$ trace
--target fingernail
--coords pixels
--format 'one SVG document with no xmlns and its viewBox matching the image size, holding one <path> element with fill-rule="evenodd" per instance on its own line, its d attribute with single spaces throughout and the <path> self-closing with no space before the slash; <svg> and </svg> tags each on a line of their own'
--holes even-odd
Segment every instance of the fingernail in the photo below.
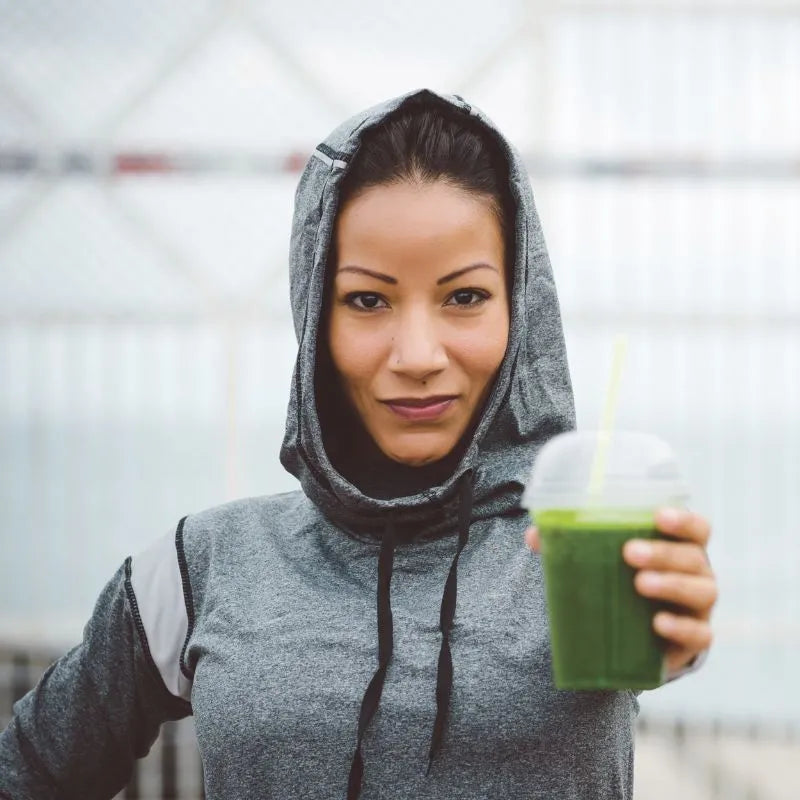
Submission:
<svg viewBox="0 0 800 800">
<path fill-rule="evenodd" d="M 631 540 L 626 545 L 626 553 L 630 558 L 632 560 L 638 563 L 642 563 L 648 560 L 652 552 L 652 548 L 650 544 L 642 540 Z"/>
</svg>

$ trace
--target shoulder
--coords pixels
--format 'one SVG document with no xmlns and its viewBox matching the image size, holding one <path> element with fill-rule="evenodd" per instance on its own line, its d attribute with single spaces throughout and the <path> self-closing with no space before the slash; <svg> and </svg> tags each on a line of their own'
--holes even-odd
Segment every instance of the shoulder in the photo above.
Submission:
<svg viewBox="0 0 800 800">
<path fill-rule="evenodd" d="M 266 526 L 270 527 L 288 515 L 302 514 L 314 507 L 301 490 L 283 493 L 240 498 L 210 507 L 187 516 L 185 526 L 187 530 L 204 532 L 209 535 L 229 532 L 232 527 Z"/>
<path fill-rule="evenodd" d="M 266 542 L 275 536 L 310 523 L 319 516 L 318 510 L 301 490 L 279 494 L 245 497 L 207 508 L 190 514 L 180 521 L 176 535 L 178 549 L 183 549 L 186 556 L 203 562 L 230 549 L 238 551 L 248 542 Z"/>
<path fill-rule="evenodd" d="M 168 690 L 174 695 L 188 699 L 193 673 L 185 659 L 186 647 L 194 626 L 196 613 L 202 602 L 210 572 L 225 571 L 246 564 L 249 549 L 269 547 L 272 532 L 304 525 L 319 512 L 301 491 L 274 495 L 242 498 L 187 515 L 174 526 L 126 560 L 126 586 L 138 631 L 146 651 L 158 670 Z"/>
<path fill-rule="evenodd" d="M 278 569 L 286 554 L 296 551 L 298 543 L 302 543 L 305 531 L 318 528 L 322 519 L 321 513 L 302 491 L 296 491 L 280 494 L 242 498 L 202 510 L 184 517 L 178 524 L 175 540 L 178 560 L 185 585 L 194 592 L 191 598 L 198 606 L 202 606 L 207 592 L 215 587 L 230 586 L 232 582 L 239 582 L 255 570 L 263 578 L 265 569 Z"/>
</svg>

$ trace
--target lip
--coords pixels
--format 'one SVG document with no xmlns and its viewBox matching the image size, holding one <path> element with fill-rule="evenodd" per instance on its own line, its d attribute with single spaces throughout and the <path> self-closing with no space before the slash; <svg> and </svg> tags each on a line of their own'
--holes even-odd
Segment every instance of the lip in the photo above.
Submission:
<svg viewBox="0 0 800 800">
<path fill-rule="evenodd" d="M 445 413 L 455 401 L 457 396 L 433 396 L 425 398 L 418 398 L 406 397 L 380 401 L 386 405 L 396 414 L 404 419 L 418 421 L 426 421 L 436 419 Z"/>
</svg>

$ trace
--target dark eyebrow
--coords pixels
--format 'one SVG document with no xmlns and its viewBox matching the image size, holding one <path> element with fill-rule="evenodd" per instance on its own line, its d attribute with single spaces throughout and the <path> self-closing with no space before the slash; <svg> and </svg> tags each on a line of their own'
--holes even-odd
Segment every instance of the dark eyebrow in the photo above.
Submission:
<svg viewBox="0 0 800 800">
<path fill-rule="evenodd" d="M 336 272 L 352 272 L 369 276 L 389 284 L 395 285 L 398 283 L 397 279 L 385 274 L 355 265 L 348 265 L 341 268 Z M 455 271 L 437 280 L 437 285 L 441 285 L 451 281 L 473 270 L 484 268 L 500 273 L 494 266 L 483 262 L 478 262 Z"/>
<path fill-rule="evenodd" d="M 499 273 L 499 271 L 492 265 L 482 262 L 478 262 L 455 271 L 437 280 L 437 285 L 441 285 L 457 278 L 468 272 L 478 269 L 484 268 L 492 270 Z"/>
<path fill-rule="evenodd" d="M 385 274 L 373 271 L 366 268 L 354 265 L 348 265 L 337 270 L 337 272 L 353 272 L 366 275 L 389 284 L 396 284 L 399 282 L 394 278 Z"/>
</svg>

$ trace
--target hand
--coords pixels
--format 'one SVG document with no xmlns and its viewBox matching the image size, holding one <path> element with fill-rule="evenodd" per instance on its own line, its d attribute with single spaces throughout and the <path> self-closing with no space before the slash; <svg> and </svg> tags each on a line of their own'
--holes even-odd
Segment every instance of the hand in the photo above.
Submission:
<svg viewBox="0 0 800 800">
<path fill-rule="evenodd" d="M 667 674 L 673 674 L 688 664 L 701 652 L 710 647 L 712 640 L 710 615 L 718 596 L 717 582 L 708 562 L 706 548 L 710 535 L 710 524 L 698 514 L 680 509 L 660 509 L 654 519 L 658 530 L 670 537 L 669 541 L 633 539 L 626 542 L 623 548 L 623 558 L 631 566 L 637 569 L 634 579 L 635 588 L 643 596 L 668 603 L 673 607 L 672 611 L 659 611 L 654 615 L 653 629 L 667 641 Z M 526 545 L 537 553 L 541 549 L 537 528 L 529 527 L 525 534 Z"/>
</svg>

